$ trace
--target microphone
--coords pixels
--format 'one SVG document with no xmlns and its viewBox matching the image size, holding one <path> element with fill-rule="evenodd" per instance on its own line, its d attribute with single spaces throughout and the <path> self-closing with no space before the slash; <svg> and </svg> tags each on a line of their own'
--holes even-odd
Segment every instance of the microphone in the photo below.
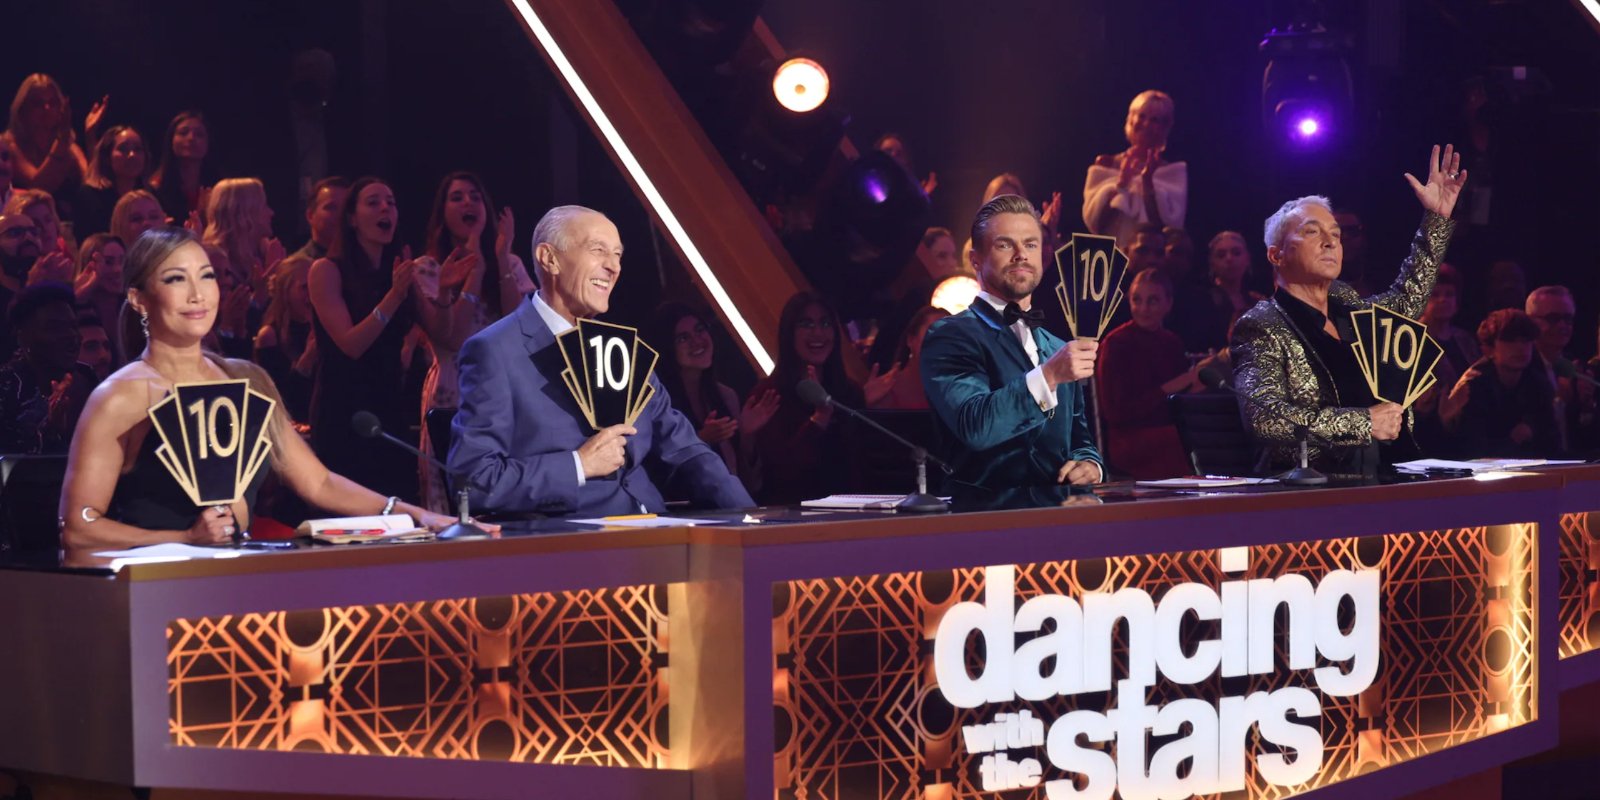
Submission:
<svg viewBox="0 0 1600 800">
<path fill-rule="evenodd" d="M 832 408 L 843 411 L 909 450 L 917 467 L 917 492 L 908 495 L 895 505 L 896 511 L 908 513 L 933 513 L 949 511 L 949 506 L 945 501 L 927 492 L 927 465 L 930 461 L 947 475 L 951 474 L 952 468 L 944 462 L 928 453 L 926 449 L 900 436 L 864 414 L 834 400 L 819 382 L 806 378 L 797 384 L 796 391 L 801 400 L 819 408 Z"/>
<path fill-rule="evenodd" d="M 1256 397 L 1233 386 L 1221 372 L 1211 367 L 1205 367 L 1196 374 L 1199 379 L 1207 388 L 1225 391 L 1245 400 L 1274 417 L 1292 425 L 1299 447 L 1299 466 L 1274 477 L 1286 485 L 1304 486 L 1325 485 L 1328 481 L 1327 476 L 1310 467 L 1308 461 L 1308 440 L 1315 437 L 1323 447 L 1333 447 L 1332 443 L 1322 437 L 1311 433 L 1307 426 L 1296 422 Z"/>
<path fill-rule="evenodd" d="M 472 483 L 470 478 L 454 475 L 447 466 L 434 457 L 384 431 L 378 417 L 370 411 L 360 410 L 351 417 L 351 426 L 357 436 L 366 439 L 380 438 L 415 455 L 454 478 L 461 478 L 464 482 Z M 489 534 L 470 520 L 468 489 L 464 487 L 457 490 L 457 522 L 436 534 L 438 540 L 487 539 Z"/>
</svg>

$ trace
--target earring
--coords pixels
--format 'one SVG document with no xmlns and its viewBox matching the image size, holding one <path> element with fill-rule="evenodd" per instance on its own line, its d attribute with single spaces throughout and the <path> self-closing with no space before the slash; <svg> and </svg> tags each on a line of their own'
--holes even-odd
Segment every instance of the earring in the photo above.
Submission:
<svg viewBox="0 0 1600 800">
<path fill-rule="evenodd" d="M 149 340 L 149 317 L 148 312 L 141 312 L 140 319 L 141 328 L 146 339 Z"/>
</svg>

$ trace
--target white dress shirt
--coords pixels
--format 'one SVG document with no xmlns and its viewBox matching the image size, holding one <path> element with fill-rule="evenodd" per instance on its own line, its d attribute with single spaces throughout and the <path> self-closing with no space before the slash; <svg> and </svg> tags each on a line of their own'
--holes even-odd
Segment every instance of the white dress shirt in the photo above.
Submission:
<svg viewBox="0 0 1600 800">
<path fill-rule="evenodd" d="M 539 292 L 532 292 L 529 301 L 533 305 L 540 317 L 553 334 L 558 337 L 562 334 L 575 327 L 557 312 L 552 309 L 542 298 Z M 586 484 L 586 478 L 581 457 L 576 450 L 572 452 L 577 473 L 577 483 L 580 488 Z"/>
<path fill-rule="evenodd" d="M 1042 412 L 1052 412 L 1058 403 L 1057 393 L 1044 376 L 1040 360 L 1039 349 L 1032 330 L 1024 320 L 1018 320 L 1009 327 L 1018 338 L 1034 368 L 1026 376 L 1027 385 L 1031 394 Z M 978 298 L 986 302 L 998 312 L 1003 312 L 1008 303 L 985 291 L 979 291 Z"/>
</svg>

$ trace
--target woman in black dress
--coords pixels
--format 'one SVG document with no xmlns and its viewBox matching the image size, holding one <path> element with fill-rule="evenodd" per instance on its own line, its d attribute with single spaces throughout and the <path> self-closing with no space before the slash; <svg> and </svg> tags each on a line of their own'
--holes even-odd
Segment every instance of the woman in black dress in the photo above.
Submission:
<svg viewBox="0 0 1600 800">
<path fill-rule="evenodd" d="M 365 177 L 355 182 L 348 193 L 337 237 L 326 258 L 315 261 L 311 268 L 309 283 L 319 360 L 311 400 L 311 446 L 331 469 L 386 494 L 414 496 L 418 488 L 415 463 L 389 446 L 359 438 L 352 430 L 351 416 L 360 411 L 375 413 L 386 431 L 399 436 L 408 432 L 414 417 L 404 396 L 405 373 L 400 354 L 415 319 L 413 284 L 414 262 L 394 244 L 398 213 L 392 189 L 379 178 Z"/>
<path fill-rule="evenodd" d="M 253 501 L 265 469 L 240 501 L 227 506 L 197 507 L 156 458 L 159 442 L 147 413 L 180 383 L 246 379 L 255 390 L 276 398 L 276 389 L 263 371 L 249 362 L 226 359 L 203 350 L 200 344 L 215 323 L 220 296 L 215 271 L 191 231 L 164 226 L 142 235 L 129 252 L 125 273 L 128 301 L 122 317 L 123 342 L 146 341 L 137 359 L 113 374 L 91 394 L 72 441 L 60 507 L 64 546 L 71 550 L 129 547 L 163 542 L 220 543 L 251 524 Z M 438 528 L 450 524 L 451 519 L 377 493 L 329 470 L 294 433 L 280 407 L 266 428 L 272 441 L 270 463 L 279 476 L 310 505 L 341 515 L 365 515 L 394 511 L 410 514 L 422 524 Z"/>
</svg>

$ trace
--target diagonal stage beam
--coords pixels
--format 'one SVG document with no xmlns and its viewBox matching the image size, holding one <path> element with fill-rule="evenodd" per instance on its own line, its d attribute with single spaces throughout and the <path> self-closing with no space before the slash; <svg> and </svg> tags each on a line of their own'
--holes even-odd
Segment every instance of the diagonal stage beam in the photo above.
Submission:
<svg viewBox="0 0 1600 800">
<path fill-rule="evenodd" d="M 766 375 L 773 371 L 780 311 L 789 297 L 808 286 L 765 220 L 616 7 L 610 0 L 505 0 L 624 174 L 748 358 Z"/>
</svg>

